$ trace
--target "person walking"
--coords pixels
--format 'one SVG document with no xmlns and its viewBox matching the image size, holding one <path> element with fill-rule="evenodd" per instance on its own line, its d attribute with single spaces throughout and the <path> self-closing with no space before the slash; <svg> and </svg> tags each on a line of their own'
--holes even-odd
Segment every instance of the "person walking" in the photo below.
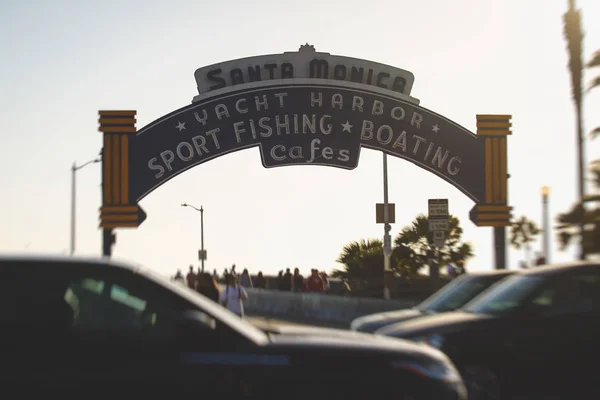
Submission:
<svg viewBox="0 0 600 400">
<path fill-rule="evenodd" d="M 220 295 L 217 283 L 214 279 L 210 274 L 205 272 L 198 275 L 197 280 L 197 291 L 201 294 L 219 304 L 219 299 Z"/>
<path fill-rule="evenodd" d="M 249 297 L 245 289 L 239 285 L 236 279 L 233 275 L 229 274 L 225 277 L 226 285 L 225 290 L 221 294 L 219 299 L 221 304 L 230 311 L 242 318 L 244 317 L 244 309 L 243 302 Z"/>
<path fill-rule="evenodd" d="M 300 273 L 299 268 L 295 268 L 294 271 L 292 285 L 292 290 L 295 292 L 302 292 L 304 287 L 304 278 Z"/>
<path fill-rule="evenodd" d="M 191 264 L 189 267 L 189 271 L 186 277 L 187 284 L 189 288 L 194 289 L 196 288 L 196 275 L 193 270 L 193 266 Z"/>
<path fill-rule="evenodd" d="M 240 277 L 240 285 L 243 287 L 248 288 L 252 288 L 253 286 L 253 284 L 248 271 L 247 269 L 244 269 Z"/>
<path fill-rule="evenodd" d="M 266 280 L 263 275 L 262 271 L 259 271 L 254 281 L 254 285 L 253 283 L 254 288 L 265 289 L 266 287 Z"/>
<path fill-rule="evenodd" d="M 311 270 L 311 274 L 307 279 L 307 291 L 312 292 L 324 293 L 325 291 L 325 287 L 324 283 L 322 279 L 319 275 L 319 273 L 317 269 L 313 269 Z"/>
</svg>

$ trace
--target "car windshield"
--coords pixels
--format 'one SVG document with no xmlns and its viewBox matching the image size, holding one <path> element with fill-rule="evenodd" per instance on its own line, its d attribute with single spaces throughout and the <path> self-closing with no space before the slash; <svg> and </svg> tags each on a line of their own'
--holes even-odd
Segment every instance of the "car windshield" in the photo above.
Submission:
<svg viewBox="0 0 600 400">
<path fill-rule="evenodd" d="M 461 307 L 489 287 L 503 278 L 496 275 L 483 276 L 471 275 L 463 275 L 453 280 L 433 295 L 424 301 L 417 307 L 419 310 L 433 312 L 442 312 L 455 310 Z"/>
<path fill-rule="evenodd" d="M 525 275 L 521 276 L 515 276 L 508 278 L 497 285 L 481 296 L 476 298 L 471 302 L 466 305 L 463 309 L 468 312 L 480 314 L 503 315 L 511 314 L 521 309 L 530 297 L 540 286 L 543 282 L 544 278 L 537 276 L 530 276 Z"/>
<path fill-rule="evenodd" d="M 259 344 L 268 342 L 268 338 L 263 331 L 221 306 L 211 300 L 206 298 L 195 291 L 183 285 L 173 282 L 144 268 L 143 273 L 154 281 L 179 295 L 197 306 L 202 311 L 210 315 L 222 323 L 228 326 L 255 343 Z"/>
</svg>

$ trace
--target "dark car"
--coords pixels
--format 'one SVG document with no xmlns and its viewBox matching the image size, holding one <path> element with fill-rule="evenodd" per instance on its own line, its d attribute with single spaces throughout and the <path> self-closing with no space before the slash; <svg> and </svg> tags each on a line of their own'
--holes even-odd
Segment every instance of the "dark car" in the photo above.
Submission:
<svg viewBox="0 0 600 400">
<path fill-rule="evenodd" d="M 508 276 L 513 274 L 517 271 L 505 270 L 492 271 L 464 274 L 454 279 L 428 298 L 416 306 L 412 308 L 372 314 L 360 317 L 353 320 L 350 326 L 351 330 L 360 332 L 373 333 L 385 326 L 409 320 L 428 315 L 456 310 L 464 305 L 469 301 L 494 284 Z"/>
<path fill-rule="evenodd" d="M 600 398 L 600 384 L 597 377 L 597 369 L 600 353 L 600 264 L 577 262 L 552 266 L 538 267 L 508 278 L 476 298 L 459 311 L 430 316 L 383 328 L 375 334 L 408 339 L 428 344 L 445 352 L 460 370 L 469 392 L 469 399 L 492 398 L 507 398 L 518 395 L 528 399 L 540 396 L 557 399 Z"/>
<path fill-rule="evenodd" d="M 142 269 L 107 261 L 69 258 L 32 258 L 0 256 L 0 349 L 2 369 L 0 383 L 5 394 L 11 389 L 19 390 L 19 397 L 65 394 L 112 398 L 198 398 L 291 399 L 365 399 L 374 395 L 397 399 L 465 399 L 465 388 L 457 371 L 443 352 L 407 341 L 344 331 L 324 330 L 266 333 L 194 291 Z"/>
</svg>

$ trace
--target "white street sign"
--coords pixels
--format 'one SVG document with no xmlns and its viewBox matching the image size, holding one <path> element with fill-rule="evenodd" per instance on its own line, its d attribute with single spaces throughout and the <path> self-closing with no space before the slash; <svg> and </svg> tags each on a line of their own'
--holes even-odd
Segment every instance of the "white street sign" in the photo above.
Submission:
<svg viewBox="0 0 600 400">
<path fill-rule="evenodd" d="M 441 248 L 444 246 L 446 239 L 446 232 L 444 231 L 434 231 L 433 234 L 433 242 L 436 247 Z"/>
<path fill-rule="evenodd" d="M 429 199 L 428 204 L 428 211 L 429 217 L 447 217 L 449 214 L 448 199 Z"/>
<path fill-rule="evenodd" d="M 429 222 L 429 231 L 449 231 L 449 221 L 446 219 L 430 219 Z"/>
</svg>

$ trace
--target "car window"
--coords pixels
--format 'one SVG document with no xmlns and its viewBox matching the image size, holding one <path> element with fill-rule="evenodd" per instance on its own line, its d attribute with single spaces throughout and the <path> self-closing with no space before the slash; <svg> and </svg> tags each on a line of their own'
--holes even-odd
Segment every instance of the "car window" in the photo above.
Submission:
<svg viewBox="0 0 600 400">
<path fill-rule="evenodd" d="M 522 275 L 524 276 L 513 276 L 501 281 L 497 284 L 465 306 L 464 310 L 468 312 L 497 315 L 504 315 L 516 312 L 526 306 L 529 299 L 546 283 L 544 277 Z"/>
<path fill-rule="evenodd" d="M 582 273 L 555 280 L 541 290 L 537 295 L 532 298 L 528 311 L 531 314 L 536 314 L 543 317 L 570 314 L 597 312 L 600 308 L 600 275 L 592 273 Z"/>
<path fill-rule="evenodd" d="M 140 298 L 132 295 L 124 288 L 116 284 L 112 284 L 111 287 L 110 298 L 115 301 L 125 305 L 134 310 L 138 312 L 143 312 L 146 308 L 147 302 Z"/>
<path fill-rule="evenodd" d="M 504 277 L 492 275 L 490 276 L 465 276 L 462 280 L 460 277 L 455 279 L 458 283 L 451 282 L 435 294 L 429 299 L 424 301 L 418 308 L 425 311 L 441 312 L 454 310 L 460 308 L 476 296 Z"/>
<path fill-rule="evenodd" d="M 101 332 L 127 331 L 151 337 L 158 337 L 171 338 L 175 337 L 178 318 L 181 312 L 185 311 L 185 304 L 180 307 L 165 304 L 166 300 L 155 292 L 140 290 L 133 281 L 114 283 L 114 279 L 82 278 L 71 280 L 65 292 L 65 300 L 73 310 L 73 320 L 72 325 L 75 330 L 83 330 Z"/>
</svg>

